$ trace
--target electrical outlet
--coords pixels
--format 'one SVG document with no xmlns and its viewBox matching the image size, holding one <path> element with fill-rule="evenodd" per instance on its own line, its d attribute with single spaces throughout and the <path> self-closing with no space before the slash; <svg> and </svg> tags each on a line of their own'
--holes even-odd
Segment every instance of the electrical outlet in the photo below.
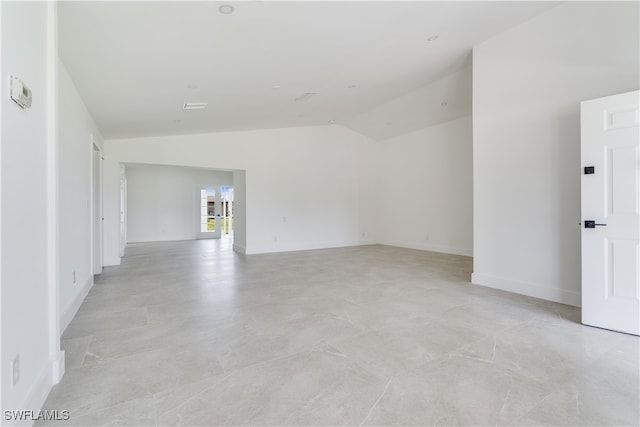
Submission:
<svg viewBox="0 0 640 427">
<path fill-rule="evenodd" d="M 76 273 L 77 272 L 73 271 L 73 284 L 77 283 L 76 282 Z"/>
<path fill-rule="evenodd" d="M 273 239 L 274 243 L 277 243 L 278 241 L 278 237 L 276 236 L 275 235 Z"/>
<path fill-rule="evenodd" d="M 12 363 L 12 386 L 15 387 L 18 383 L 20 379 L 20 356 L 18 353 L 14 359 Z"/>
<path fill-rule="evenodd" d="M 365 238 L 365 232 L 362 232 L 361 235 L 362 238 Z"/>
<path fill-rule="evenodd" d="M 430 235 L 428 234 L 426 234 L 425 239 L 425 241 L 429 241 L 430 239 Z"/>
</svg>

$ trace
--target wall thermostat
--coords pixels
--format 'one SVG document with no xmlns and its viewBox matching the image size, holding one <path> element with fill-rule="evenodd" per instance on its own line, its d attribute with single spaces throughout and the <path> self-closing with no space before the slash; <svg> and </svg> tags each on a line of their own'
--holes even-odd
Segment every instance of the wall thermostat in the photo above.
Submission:
<svg viewBox="0 0 640 427">
<path fill-rule="evenodd" d="M 29 88 L 25 85 L 23 81 L 16 77 L 12 76 L 10 78 L 10 98 L 19 106 L 23 109 L 27 109 L 31 107 L 32 101 L 32 94 Z"/>
</svg>

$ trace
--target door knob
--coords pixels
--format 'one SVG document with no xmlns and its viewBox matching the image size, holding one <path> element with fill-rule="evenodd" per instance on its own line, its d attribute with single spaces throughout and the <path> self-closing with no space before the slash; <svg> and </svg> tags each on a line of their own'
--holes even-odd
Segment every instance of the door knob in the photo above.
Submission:
<svg viewBox="0 0 640 427">
<path fill-rule="evenodd" d="M 608 224 L 599 224 L 597 223 L 593 220 L 585 220 L 584 222 L 586 230 L 587 229 L 592 229 L 597 227 L 595 226 L 605 226 Z"/>
</svg>

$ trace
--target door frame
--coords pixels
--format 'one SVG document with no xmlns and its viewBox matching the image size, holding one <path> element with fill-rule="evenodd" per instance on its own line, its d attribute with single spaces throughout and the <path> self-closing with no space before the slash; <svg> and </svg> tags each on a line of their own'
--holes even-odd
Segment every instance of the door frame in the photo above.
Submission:
<svg viewBox="0 0 640 427">
<path fill-rule="evenodd" d="M 119 166 L 119 213 L 118 211 L 119 219 L 119 250 L 120 258 L 124 256 L 125 249 L 127 242 L 127 190 L 126 167 L 122 162 Z"/>
<path fill-rule="evenodd" d="M 103 153 L 101 148 L 98 144 L 95 136 L 91 133 L 90 138 L 91 143 L 90 158 L 91 159 L 90 166 L 90 192 L 91 196 L 90 201 L 91 246 L 91 269 L 92 275 L 101 274 L 104 264 L 104 238 L 103 225 L 104 221 L 103 204 Z"/>
</svg>

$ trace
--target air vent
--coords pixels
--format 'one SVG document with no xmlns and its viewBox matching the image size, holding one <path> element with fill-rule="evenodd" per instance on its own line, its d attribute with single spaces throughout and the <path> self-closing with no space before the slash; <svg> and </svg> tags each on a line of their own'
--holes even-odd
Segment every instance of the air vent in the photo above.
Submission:
<svg viewBox="0 0 640 427">
<path fill-rule="evenodd" d="M 183 105 L 183 109 L 187 110 L 202 109 L 206 108 L 208 104 L 207 102 L 185 102 Z"/>
<path fill-rule="evenodd" d="M 299 102 L 303 102 L 307 101 L 317 94 L 318 93 L 310 92 L 306 92 L 294 99 L 294 101 Z"/>
</svg>

